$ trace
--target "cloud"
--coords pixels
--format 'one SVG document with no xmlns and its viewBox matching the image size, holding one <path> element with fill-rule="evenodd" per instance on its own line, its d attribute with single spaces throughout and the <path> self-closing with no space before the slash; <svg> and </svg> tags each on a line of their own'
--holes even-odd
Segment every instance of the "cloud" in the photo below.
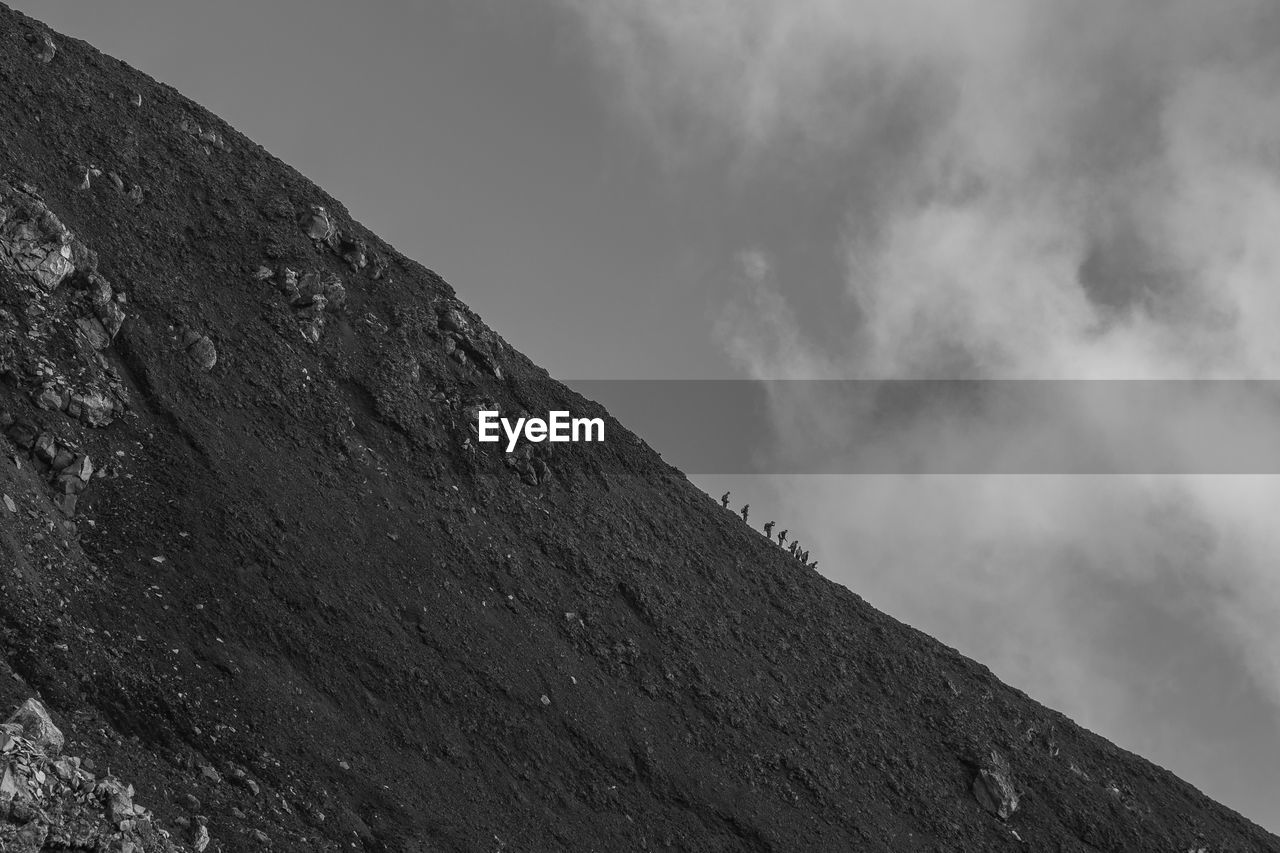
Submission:
<svg viewBox="0 0 1280 853">
<path fill-rule="evenodd" d="M 628 112 L 674 162 L 686 165 L 728 148 L 741 174 L 792 162 L 823 163 L 851 190 L 842 246 L 847 274 L 823 314 L 842 311 L 847 320 L 839 345 L 820 347 L 802 334 L 785 285 L 760 248 L 740 258 L 743 286 L 717 330 L 732 356 L 754 377 L 1100 379 L 1280 378 L 1280 7 L 1268 0 L 809 0 L 561 0 L 575 12 L 621 89 Z M 1275 477 L 968 477 L 958 478 L 831 478 L 780 485 L 793 512 L 821 543 L 824 569 L 890 610 L 976 655 L 1011 680 L 1120 739 L 1145 737 L 1139 679 L 1149 660 L 1118 651 L 1147 631 L 1181 632 L 1224 647 L 1280 709 L 1280 533 L 1273 520 L 1280 484 Z M 794 443 L 860 427 L 818 410 L 802 424 L 791 407 L 781 434 Z M 902 454 L 964 452 L 926 424 L 898 437 Z M 1025 439 L 992 411 L 988 432 L 1012 454 Z M 1089 431 L 1108 415 L 1083 408 L 1069 426 Z M 1175 423 L 1155 439 L 1180 446 Z M 1231 768 L 1201 770 L 1221 784 Z M 1178 754 L 1172 735 L 1154 748 Z"/>
<path fill-rule="evenodd" d="M 777 286 L 773 264 L 767 254 L 759 249 L 749 249 L 738 253 L 737 260 L 741 290 L 740 299 L 728 306 L 716 324 L 716 332 L 728 351 L 752 372 L 762 374 L 783 371 L 779 378 L 804 379 L 823 375 L 830 369 L 806 344 L 798 329 L 795 315 Z"/>
</svg>

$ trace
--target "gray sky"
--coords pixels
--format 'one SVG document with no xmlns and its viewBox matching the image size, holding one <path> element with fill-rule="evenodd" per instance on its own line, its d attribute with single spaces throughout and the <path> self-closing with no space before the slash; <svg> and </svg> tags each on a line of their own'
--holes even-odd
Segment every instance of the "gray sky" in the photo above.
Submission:
<svg viewBox="0 0 1280 853">
<path fill-rule="evenodd" d="M 505 338 L 560 378 L 867 377 L 1123 378 L 1280 377 L 1280 240 L 1280 18 L 1265 0 L 581 0 L 435 0 L 431 2 L 44 0 L 11 4 L 144 70 L 205 105 L 344 201 L 359 220 L 442 275 Z M 1269 828 L 1280 831 L 1280 587 L 1277 478 L 1173 477 L 705 478 L 700 483 L 717 495 L 726 487 L 806 540 L 824 570 L 879 606 L 989 664 L 999 675 L 1125 746 L 1148 756 Z M 809 430 L 857 428 L 813 414 L 776 418 L 784 441 L 802 441 Z M 908 449 L 947 453 L 932 441 Z"/>
</svg>

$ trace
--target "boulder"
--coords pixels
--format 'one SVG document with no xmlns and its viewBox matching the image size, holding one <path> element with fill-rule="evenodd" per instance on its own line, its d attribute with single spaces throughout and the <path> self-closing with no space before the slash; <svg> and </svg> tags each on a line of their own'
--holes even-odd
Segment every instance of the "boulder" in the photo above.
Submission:
<svg viewBox="0 0 1280 853">
<path fill-rule="evenodd" d="M 442 313 L 439 318 L 438 323 L 440 329 L 449 332 L 464 333 L 468 330 L 469 325 L 462 313 L 455 308 L 451 308 Z"/>
<path fill-rule="evenodd" d="M 333 276 L 324 282 L 323 292 L 328 310 L 336 312 L 345 309 L 347 298 L 347 292 L 341 280 L 337 276 Z"/>
<path fill-rule="evenodd" d="M 38 407 L 44 410 L 51 411 L 59 411 L 66 407 L 67 400 L 63 392 L 53 385 L 45 384 L 35 397 L 35 402 Z"/>
<path fill-rule="evenodd" d="M 71 240 L 72 260 L 76 272 L 87 278 L 97 274 L 98 260 L 97 253 L 79 240 L 74 238 Z"/>
<path fill-rule="evenodd" d="M 41 62 L 45 64 L 50 64 L 55 57 L 57 52 L 57 47 L 50 35 L 46 33 L 40 39 L 40 50 L 38 55 Z"/>
<path fill-rule="evenodd" d="M 70 469 L 67 473 L 73 475 L 83 482 L 87 484 L 93 476 L 94 471 L 94 467 L 90 458 L 83 454 L 75 458 Z"/>
<path fill-rule="evenodd" d="M 329 240 L 334 235 L 335 229 L 325 208 L 319 205 L 313 205 L 310 211 L 302 216 L 300 220 L 300 225 L 309 238 L 320 241 Z"/>
<path fill-rule="evenodd" d="M 112 338 L 100 320 L 93 317 L 77 319 L 77 324 L 86 341 L 96 350 L 104 350 L 110 346 Z"/>
<path fill-rule="evenodd" d="M 74 237 L 38 196 L 0 181 L 0 264 L 32 279 L 46 292 L 50 292 L 75 270 L 72 246 Z"/>
<path fill-rule="evenodd" d="M 1002 820 L 1008 820 L 1018 808 L 1019 798 L 1011 777 L 1011 773 L 1007 762 L 1000 756 L 993 752 L 988 766 L 980 769 L 973 783 L 973 793 L 980 805 L 990 813 Z"/>
<path fill-rule="evenodd" d="M 88 276 L 87 289 L 90 301 L 96 309 L 100 309 L 112 300 L 113 290 L 109 282 L 100 275 L 93 273 Z"/>
<path fill-rule="evenodd" d="M 18 792 L 18 788 L 17 781 L 14 777 L 8 764 L 5 764 L 3 774 L 0 778 L 0 803 L 6 803 L 13 800 Z"/>
<path fill-rule="evenodd" d="M 59 476 L 55 482 L 55 493 L 62 495 L 78 495 L 84 491 L 86 484 L 77 477 L 71 474 L 65 473 Z"/>
<path fill-rule="evenodd" d="M 313 344 L 318 343 L 322 336 L 325 325 L 325 319 L 323 315 L 316 315 L 306 322 L 302 324 L 301 333 L 305 340 Z"/>
<path fill-rule="evenodd" d="M 339 242 L 339 253 L 342 259 L 354 270 L 363 269 L 368 264 L 367 253 L 367 247 L 363 239 L 346 235 L 340 235 Z"/>
<path fill-rule="evenodd" d="M 111 423 L 113 415 L 114 405 L 110 399 L 103 394 L 96 392 L 91 392 L 83 394 L 72 394 L 66 410 L 68 414 L 93 427 L 104 427 Z"/>
<path fill-rule="evenodd" d="M 298 309 L 308 309 L 340 311 L 345 307 L 347 296 L 345 287 L 340 277 L 333 273 L 312 272 L 303 276 L 297 287 L 297 295 L 294 300 L 294 307 Z"/>
<path fill-rule="evenodd" d="M 200 368 L 206 371 L 212 370 L 218 359 L 216 348 L 208 336 L 200 336 L 187 346 L 187 353 Z"/>
<path fill-rule="evenodd" d="M 315 313 L 322 312 L 327 308 L 328 302 L 327 298 L 321 293 L 302 293 L 293 301 L 293 307 L 297 310 L 304 313 Z"/>
<path fill-rule="evenodd" d="M 35 456 L 46 463 L 52 464 L 57 455 L 57 444 L 53 436 L 49 433 L 43 433 L 38 436 L 33 449 Z"/>
<path fill-rule="evenodd" d="M 21 725 L 26 738 L 32 741 L 42 748 L 47 756 L 55 757 L 60 753 L 64 743 L 64 735 L 54 724 L 47 710 L 40 701 L 33 697 L 29 699 L 13 713 L 7 722 Z"/>
<path fill-rule="evenodd" d="M 108 341 L 113 340 L 122 327 L 125 319 L 125 314 L 118 301 L 107 300 L 103 305 L 97 307 L 97 315 L 108 337 Z"/>
</svg>

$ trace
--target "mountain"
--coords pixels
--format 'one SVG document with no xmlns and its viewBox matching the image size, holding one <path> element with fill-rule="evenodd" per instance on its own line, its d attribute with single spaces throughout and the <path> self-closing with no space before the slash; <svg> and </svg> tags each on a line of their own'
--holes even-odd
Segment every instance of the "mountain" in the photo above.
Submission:
<svg viewBox="0 0 1280 853">
<path fill-rule="evenodd" d="M 853 850 L 1280 851 L 1280 841 L 1176 778 L 1001 683 L 984 667 L 893 619 L 795 560 L 694 486 L 598 406 L 555 382 L 483 323 L 439 276 L 401 255 L 352 219 L 342 204 L 198 105 L 120 62 L 0 5 L 0 597 L 0 709 L 38 698 L 66 737 L 66 751 L 134 785 L 134 795 L 180 848 L 234 851 Z M 543 413 L 556 408 L 606 421 L 606 441 L 505 452 L 475 439 L 477 411 Z M 10 825 L 70 820 L 59 811 L 17 814 L 0 790 L 0 813 Z"/>
</svg>

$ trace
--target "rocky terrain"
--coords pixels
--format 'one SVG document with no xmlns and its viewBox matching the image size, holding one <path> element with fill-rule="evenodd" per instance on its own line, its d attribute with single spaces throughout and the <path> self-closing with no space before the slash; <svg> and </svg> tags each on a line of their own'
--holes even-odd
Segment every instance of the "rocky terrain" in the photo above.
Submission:
<svg viewBox="0 0 1280 853">
<path fill-rule="evenodd" d="M 1 733 L 0 850 L 542 851 L 546 850 L 1277 851 L 1280 841 L 1172 776 L 1000 683 L 986 668 L 886 616 L 801 563 L 701 492 L 598 407 L 557 384 L 489 329 L 437 275 L 396 253 L 305 178 L 172 89 L 0 5 L 0 553 L 0 709 L 24 709 Z M 474 440 L 475 411 L 495 405 L 506 412 L 560 409 L 607 418 L 607 442 L 504 453 Z"/>
<path fill-rule="evenodd" d="M 28 699 L 0 729 L 0 849 L 14 853 L 37 853 L 42 850 L 101 850 L 128 853 L 174 853 L 178 848 L 170 841 L 168 832 L 155 826 L 151 812 L 134 800 L 134 788 L 108 774 L 95 778 L 93 762 L 61 754 L 65 739 L 39 700 Z M 204 816 L 178 820 L 188 830 L 192 847 L 199 851 L 207 849 L 209 838 Z"/>
</svg>

